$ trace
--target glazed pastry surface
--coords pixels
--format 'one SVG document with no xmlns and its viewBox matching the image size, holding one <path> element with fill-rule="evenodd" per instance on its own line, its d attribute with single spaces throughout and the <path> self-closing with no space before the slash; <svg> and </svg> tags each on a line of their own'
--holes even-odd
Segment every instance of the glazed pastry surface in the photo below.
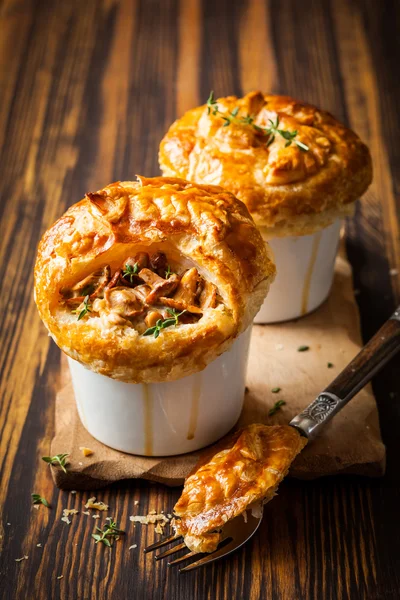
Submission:
<svg viewBox="0 0 400 600">
<path fill-rule="evenodd" d="M 267 426 L 260 424 L 253 424 L 242 430 L 235 433 L 216 454 L 204 458 L 186 479 L 181 497 L 176 504 L 173 511 L 176 517 L 173 522 L 176 533 L 184 536 L 186 545 L 192 550 L 198 552 L 212 552 L 218 545 L 224 524 L 242 513 L 257 502 L 266 502 L 273 497 L 279 483 L 285 476 L 293 460 L 308 442 L 291 426 Z"/>
<path fill-rule="evenodd" d="M 56 343 L 68 355 L 94 371 L 123 381 L 136 383 L 174 380 L 202 369 L 231 345 L 236 337 L 248 327 L 263 301 L 275 272 L 275 267 L 245 206 L 230 193 L 220 187 L 195 184 L 173 178 L 139 178 L 139 182 L 116 182 L 95 193 L 88 193 L 84 199 L 71 207 L 44 235 L 39 246 L 35 270 L 35 299 L 42 319 Z"/>
<path fill-rule="evenodd" d="M 183 177 L 191 181 L 221 185 L 233 193 L 246 204 L 256 223 L 274 235 L 309 234 L 352 212 L 354 201 L 364 193 L 372 180 L 372 168 L 369 150 L 354 132 L 344 126 L 327 112 L 289 97 L 252 92 L 241 98 L 230 96 L 190 110 L 181 118 L 173 123 L 160 145 L 159 160 L 163 175 Z"/>
</svg>

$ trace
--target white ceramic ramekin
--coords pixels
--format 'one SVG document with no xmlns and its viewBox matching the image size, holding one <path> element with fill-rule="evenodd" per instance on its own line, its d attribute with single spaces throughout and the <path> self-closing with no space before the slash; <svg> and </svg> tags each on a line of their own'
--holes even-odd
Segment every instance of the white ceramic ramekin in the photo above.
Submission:
<svg viewBox="0 0 400 600">
<path fill-rule="evenodd" d="M 268 295 L 253 322 L 263 324 L 289 320 L 304 316 L 318 307 L 327 297 L 331 288 L 340 233 L 341 221 L 337 220 L 331 225 L 311 235 L 279 237 L 267 239 L 274 254 L 277 271 L 276 279 L 272 284 Z"/>
<path fill-rule="evenodd" d="M 164 456 L 182 454 L 202 448 L 218 440 L 234 426 L 240 415 L 244 400 L 246 368 L 251 331 L 250 326 L 234 343 L 230 350 L 221 355 L 200 372 L 172 382 L 141 384 L 124 383 L 90 371 L 74 360 L 68 359 L 79 415 L 84 426 L 92 436 L 110 447 L 129 453 L 147 456 Z"/>
</svg>

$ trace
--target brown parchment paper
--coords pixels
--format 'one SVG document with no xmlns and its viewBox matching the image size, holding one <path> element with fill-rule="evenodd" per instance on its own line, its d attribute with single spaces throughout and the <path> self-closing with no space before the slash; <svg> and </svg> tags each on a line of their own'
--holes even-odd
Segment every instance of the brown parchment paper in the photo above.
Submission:
<svg viewBox="0 0 400 600">
<path fill-rule="evenodd" d="M 330 297 L 316 312 L 295 322 L 253 327 L 245 403 L 238 427 L 254 422 L 273 424 L 286 423 L 312 401 L 355 355 L 361 347 L 358 310 L 353 291 L 350 265 L 342 255 L 336 261 L 334 283 Z M 150 458 L 126 454 L 107 447 L 94 439 L 84 428 L 77 413 L 67 362 L 62 360 L 61 388 L 56 398 L 55 436 L 51 445 L 51 454 L 70 452 L 67 476 L 58 468 L 52 468 L 55 484 L 64 489 L 94 489 L 118 480 L 130 478 L 143 478 L 172 486 L 180 484 L 197 461 L 201 451 L 175 457 Z M 306 479 L 341 473 L 382 476 L 385 466 L 385 449 L 380 434 L 377 409 L 371 388 L 367 386 L 327 425 L 323 434 L 309 445 L 297 458 L 290 471 L 290 476 Z M 268 417 L 268 411 L 278 399 L 286 400 L 286 405 L 272 417 Z M 94 451 L 92 456 L 84 457 L 80 449 L 83 445 Z M 307 345 L 311 349 L 306 352 L 297 352 L 299 345 Z M 279 394 L 270 392 L 275 387 L 283 388 Z M 333 363 L 333 368 L 327 368 L 328 362 Z"/>
</svg>

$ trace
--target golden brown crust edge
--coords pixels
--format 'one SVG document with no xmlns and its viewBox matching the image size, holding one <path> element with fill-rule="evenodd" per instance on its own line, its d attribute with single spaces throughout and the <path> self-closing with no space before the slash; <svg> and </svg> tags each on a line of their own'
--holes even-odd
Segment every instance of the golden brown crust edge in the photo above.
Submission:
<svg viewBox="0 0 400 600">
<path fill-rule="evenodd" d="M 67 354 L 94 371 L 121 380 L 134 383 L 174 380 L 202 369 L 230 346 L 236 337 L 248 327 L 265 298 L 275 267 L 268 255 L 263 241 L 244 205 L 228 192 L 219 187 L 198 185 L 173 178 L 139 178 L 139 182 L 116 182 L 72 206 L 44 235 L 39 245 L 35 270 L 35 299 L 41 318 L 58 346 Z M 191 260 L 206 277 L 217 285 L 227 310 L 208 309 L 198 323 L 166 330 L 157 338 L 140 336 L 136 330 L 105 326 L 101 319 L 65 319 L 58 310 L 61 287 L 81 279 L 104 264 L 117 264 L 140 247 L 146 249 L 154 246 L 167 247 L 185 260 Z"/>
<path fill-rule="evenodd" d="M 270 147 L 265 144 L 266 137 L 261 135 L 251 126 L 234 122 L 225 127 L 220 114 L 207 114 L 207 106 L 202 106 L 191 110 L 172 124 L 160 145 L 159 158 L 160 168 L 165 176 L 177 175 L 193 181 L 222 185 L 245 203 L 257 225 L 277 231 L 278 235 L 307 234 L 318 230 L 337 219 L 349 214 L 349 206 L 365 192 L 372 180 L 372 163 L 368 148 L 355 133 L 341 124 L 327 112 L 285 96 L 264 95 L 260 92 L 252 92 L 241 98 L 233 96 L 217 99 L 218 108 L 224 114 L 239 107 L 238 118 L 253 114 L 257 126 L 267 127 L 269 119 L 279 118 L 280 127 L 285 130 L 298 132 L 295 139 L 308 145 L 309 151 L 303 152 L 294 142 L 285 148 L 286 140 L 278 134 Z M 308 226 L 303 225 L 308 216 L 310 221 Z"/>
</svg>

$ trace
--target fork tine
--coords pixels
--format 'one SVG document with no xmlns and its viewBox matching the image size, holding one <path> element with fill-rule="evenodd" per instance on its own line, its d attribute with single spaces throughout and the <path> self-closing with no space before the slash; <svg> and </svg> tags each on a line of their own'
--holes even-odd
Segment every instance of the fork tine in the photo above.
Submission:
<svg viewBox="0 0 400 600">
<path fill-rule="evenodd" d="M 173 541 L 181 538 L 183 536 L 177 536 L 174 534 L 170 536 L 162 539 L 157 542 L 150 545 L 144 549 L 144 552 L 147 553 L 155 550 Z"/>
<path fill-rule="evenodd" d="M 179 558 L 174 560 L 174 561 L 168 563 L 168 567 L 174 566 L 175 565 L 181 562 L 185 561 L 199 553 L 193 552 L 188 552 L 188 553 Z"/>
<path fill-rule="evenodd" d="M 186 546 L 186 545 L 187 544 L 183 543 L 176 546 L 174 546 L 168 550 L 162 553 L 155 556 L 156 561 L 157 561 L 177 552 L 187 547 Z"/>
<path fill-rule="evenodd" d="M 231 539 L 230 541 L 212 553 L 209 554 L 196 562 L 192 563 L 185 567 L 179 569 L 180 573 L 189 571 L 206 565 L 222 557 L 236 549 L 235 541 Z"/>
</svg>

